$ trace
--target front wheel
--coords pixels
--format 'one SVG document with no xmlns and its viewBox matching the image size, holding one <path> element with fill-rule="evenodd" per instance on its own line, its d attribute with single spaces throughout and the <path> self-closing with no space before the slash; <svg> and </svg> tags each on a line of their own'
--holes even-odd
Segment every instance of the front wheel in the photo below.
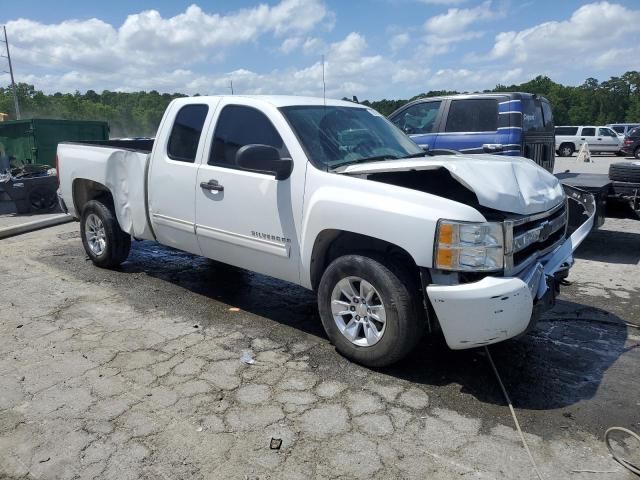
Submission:
<svg viewBox="0 0 640 480">
<path fill-rule="evenodd" d="M 559 155 L 562 157 L 567 157 L 571 156 L 574 152 L 574 148 L 573 145 L 569 144 L 562 144 L 559 149 Z"/>
<path fill-rule="evenodd" d="M 353 361 L 371 367 L 383 367 L 394 363 L 406 356 L 415 346 L 422 336 L 425 324 L 418 299 L 418 289 L 408 273 L 390 263 L 374 257 L 359 255 L 345 255 L 334 260 L 324 272 L 318 290 L 318 301 L 321 320 L 329 338 L 339 352 Z"/>
<path fill-rule="evenodd" d="M 96 266 L 104 268 L 113 268 L 118 266 L 128 258 L 131 245 L 131 236 L 122 231 L 112 210 L 102 202 L 95 200 L 91 200 L 86 205 L 83 210 L 80 226 L 83 245 L 87 254 Z"/>
</svg>

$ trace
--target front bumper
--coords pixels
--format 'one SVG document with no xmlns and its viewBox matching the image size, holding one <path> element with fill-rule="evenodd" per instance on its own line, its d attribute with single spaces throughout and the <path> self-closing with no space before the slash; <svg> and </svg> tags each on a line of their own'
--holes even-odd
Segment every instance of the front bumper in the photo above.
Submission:
<svg viewBox="0 0 640 480">
<path fill-rule="evenodd" d="M 540 313 L 546 308 L 552 305 L 555 297 L 555 277 L 570 267 L 573 262 L 573 253 L 591 230 L 595 216 L 595 200 L 592 194 L 569 187 L 569 198 L 582 205 L 588 218 L 561 245 L 516 276 L 510 277 L 486 277 L 477 282 L 457 285 L 430 285 L 426 287 L 426 292 L 436 314 L 447 343 L 451 349 L 466 349 L 495 343 L 518 336 L 532 327 Z"/>
</svg>

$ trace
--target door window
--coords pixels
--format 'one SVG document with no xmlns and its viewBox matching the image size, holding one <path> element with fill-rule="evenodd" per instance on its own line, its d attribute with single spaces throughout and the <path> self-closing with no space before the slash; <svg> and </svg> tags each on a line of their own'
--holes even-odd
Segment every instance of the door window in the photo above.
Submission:
<svg viewBox="0 0 640 480">
<path fill-rule="evenodd" d="M 576 135 L 578 131 L 578 127 L 556 127 L 555 130 L 555 134 L 558 135 Z"/>
<path fill-rule="evenodd" d="M 399 114 L 399 116 L 393 119 L 393 123 L 407 134 L 425 134 L 434 132 L 435 123 L 441 103 L 441 101 L 432 101 L 430 102 L 423 102 L 409 107 Z"/>
<path fill-rule="evenodd" d="M 283 157 L 288 156 L 284 143 L 274 126 L 263 113 L 253 108 L 239 105 L 229 105 L 224 107 L 217 122 L 212 145 L 208 162 L 209 165 L 216 165 L 234 168 L 239 168 L 236 163 L 236 152 L 245 145 L 258 144 L 271 146 L 279 150 Z"/>
<path fill-rule="evenodd" d="M 612 129 L 618 133 L 623 134 L 625 130 L 625 127 L 623 126 L 613 126 Z"/>
<path fill-rule="evenodd" d="M 497 131 L 498 114 L 498 103 L 497 99 L 466 99 L 462 100 L 452 100 L 449 111 L 445 131 L 448 132 L 493 132 Z"/>
<path fill-rule="evenodd" d="M 586 127 L 582 129 L 582 131 L 581 135 L 584 136 L 595 136 L 596 129 L 594 128 L 596 127 Z"/>
<path fill-rule="evenodd" d="M 598 128 L 598 135 L 600 136 L 617 137 L 617 134 L 612 130 L 608 128 Z"/>
<path fill-rule="evenodd" d="M 193 104 L 182 107 L 177 114 L 169 139 L 167 147 L 167 154 L 173 160 L 193 163 L 195 158 L 200 138 L 204 124 L 208 111 L 208 105 Z"/>
</svg>

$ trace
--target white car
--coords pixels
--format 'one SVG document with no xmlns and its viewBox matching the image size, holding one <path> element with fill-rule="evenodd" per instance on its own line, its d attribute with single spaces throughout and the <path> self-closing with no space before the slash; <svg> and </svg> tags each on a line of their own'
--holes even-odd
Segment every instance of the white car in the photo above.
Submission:
<svg viewBox="0 0 640 480">
<path fill-rule="evenodd" d="M 613 129 L 619 136 L 623 138 L 632 130 L 640 125 L 639 123 L 619 123 L 617 124 L 609 124 L 606 126 Z"/>
<path fill-rule="evenodd" d="M 154 141 L 139 141 L 124 149 L 123 140 L 112 146 L 62 143 L 58 146 L 59 195 L 63 209 L 80 221 L 81 238 L 88 256 L 98 267 L 114 267 L 127 260 L 132 238 L 149 240 L 294 283 L 317 292 L 320 317 L 330 339 L 344 355 L 367 366 L 386 366 L 402 358 L 417 344 L 423 332 L 441 329 L 450 348 L 463 349 L 495 343 L 520 335 L 533 326 L 540 311 L 553 303 L 558 286 L 555 277 L 564 275 L 572 263 L 572 253 L 593 225 L 593 197 L 585 199 L 589 219 L 567 238 L 569 200 L 557 178 L 527 158 L 489 155 L 453 155 L 430 156 L 377 111 L 353 103 L 312 98 L 267 96 L 207 96 L 175 99 L 167 108 Z"/>
<path fill-rule="evenodd" d="M 609 127 L 605 126 L 555 126 L 556 146 L 556 150 L 559 156 L 565 157 L 570 156 L 575 152 L 579 151 L 583 144 L 587 143 L 590 151 L 593 153 L 611 153 L 620 154 L 623 144 L 623 139 L 619 137 L 615 131 Z"/>
</svg>

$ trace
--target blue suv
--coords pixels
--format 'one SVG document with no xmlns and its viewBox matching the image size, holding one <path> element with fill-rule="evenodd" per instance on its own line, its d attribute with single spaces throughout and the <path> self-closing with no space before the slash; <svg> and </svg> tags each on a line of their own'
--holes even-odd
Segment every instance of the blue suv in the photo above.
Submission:
<svg viewBox="0 0 640 480">
<path fill-rule="evenodd" d="M 421 146 L 427 146 L 432 150 L 449 149 L 469 154 L 482 153 L 522 156 L 529 158 L 552 173 L 555 159 L 555 137 L 552 110 L 547 99 L 536 94 L 520 93 L 483 93 L 424 98 L 408 103 L 391 114 L 388 118 Z"/>
</svg>

